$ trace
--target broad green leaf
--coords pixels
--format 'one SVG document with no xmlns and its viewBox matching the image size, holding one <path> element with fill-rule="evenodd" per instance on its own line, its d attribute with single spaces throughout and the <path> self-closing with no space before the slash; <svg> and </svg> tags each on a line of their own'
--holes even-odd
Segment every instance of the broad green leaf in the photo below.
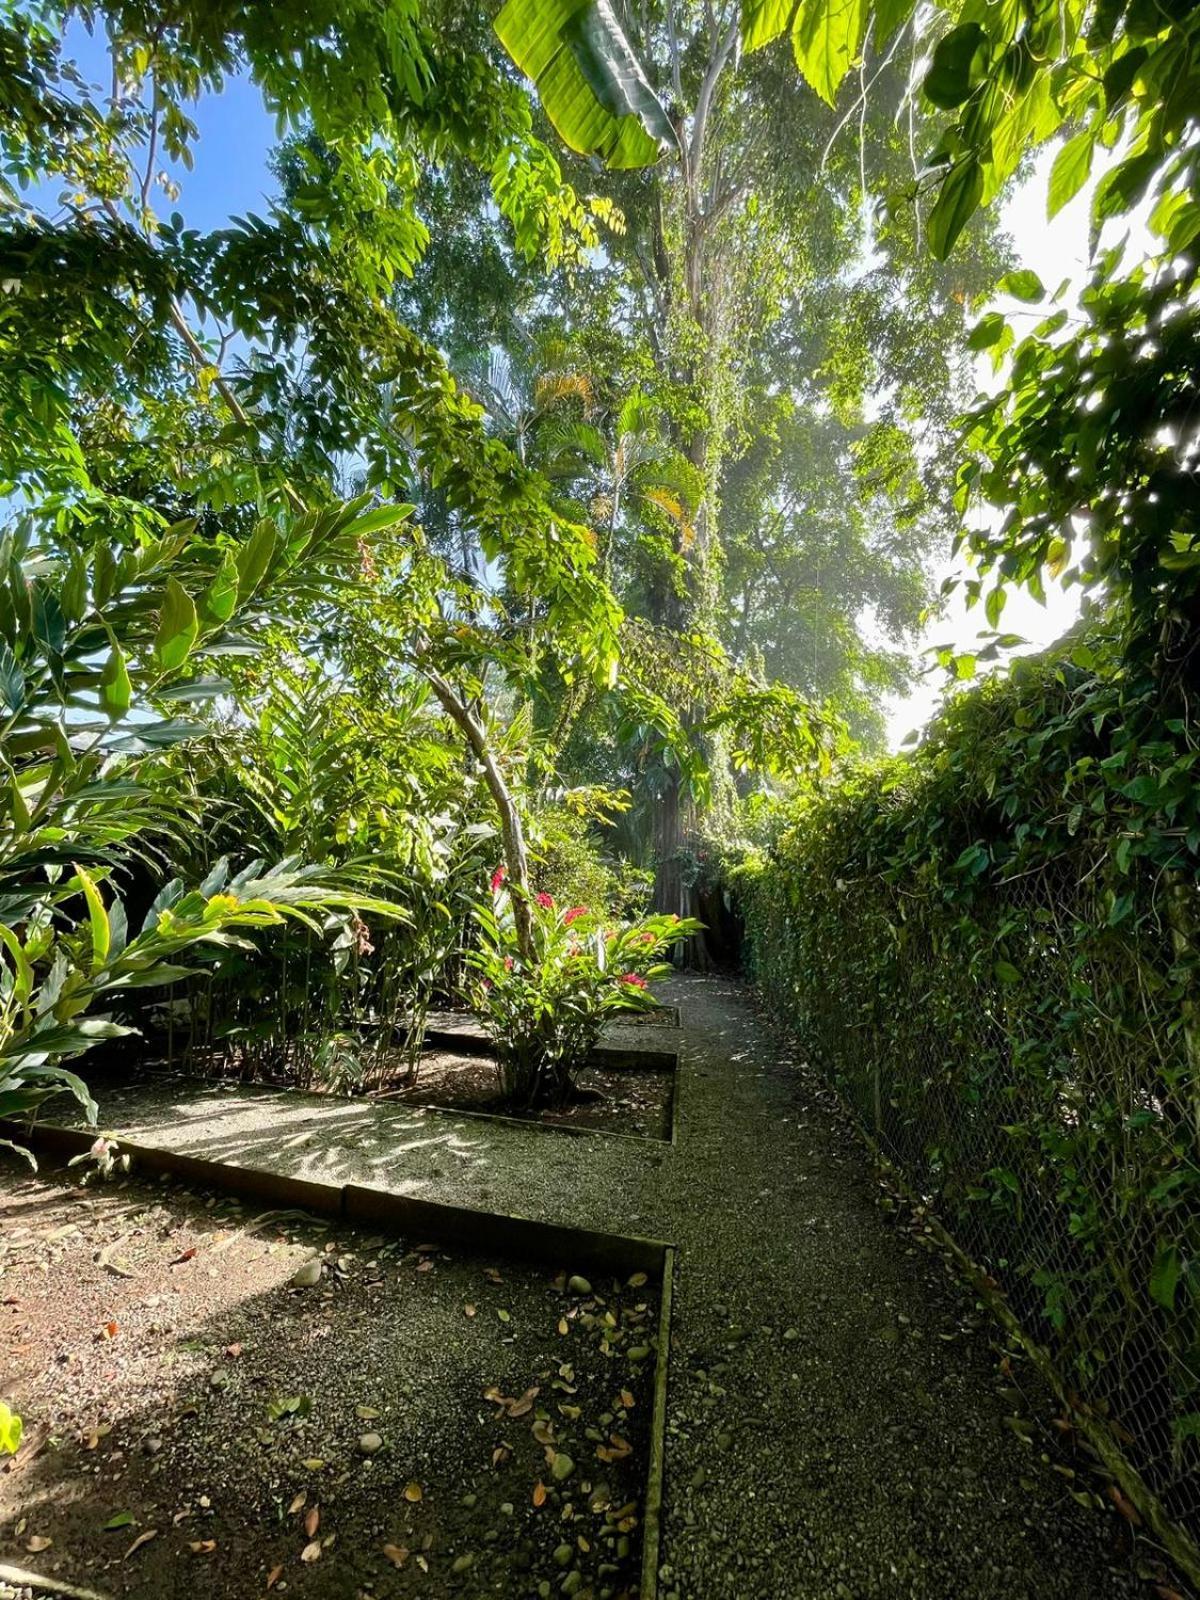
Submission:
<svg viewBox="0 0 1200 1600">
<path fill-rule="evenodd" d="M 567 145 L 578 153 L 599 157 L 610 169 L 634 168 L 653 164 L 675 135 L 670 119 L 653 91 L 607 0 L 507 0 L 494 25 L 498 37 L 517 66 L 536 86 L 547 116 Z"/>
<path fill-rule="evenodd" d="M 120 645 L 115 642 L 100 676 L 100 697 L 102 707 L 112 720 L 117 720 L 129 710 L 132 699 L 132 687 L 127 668 L 126 659 Z"/>
<path fill-rule="evenodd" d="M 998 291 L 1027 303 L 1036 303 L 1043 299 L 1046 291 L 1038 275 L 1030 269 L 1020 269 L 1005 274 L 997 284 Z"/>
<path fill-rule="evenodd" d="M 1150 1293 L 1155 1302 L 1169 1312 L 1175 1309 L 1176 1292 L 1182 1269 L 1182 1261 L 1178 1246 L 1172 1243 L 1162 1246 L 1158 1251 L 1151 1269 L 1149 1284 Z"/>
<path fill-rule="evenodd" d="M 967 22 L 953 29 L 940 40 L 934 51 L 931 67 L 922 85 L 925 96 L 940 110 L 954 110 L 968 99 L 987 62 L 988 39 L 984 29 L 976 22 Z"/>
<path fill-rule="evenodd" d="M 7 642 L 0 641 L 0 696 L 8 710 L 14 712 L 20 710 L 24 703 L 26 694 L 26 679 Z"/>
<path fill-rule="evenodd" d="M 1002 587 L 998 586 L 990 590 L 985 600 L 985 613 L 990 626 L 995 629 L 998 625 L 1007 598 L 1007 591 Z"/>
<path fill-rule="evenodd" d="M 198 619 L 194 603 L 182 586 L 173 576 L 167 582 L 155 644 L 155 659 L 161 671 L 168 672 L 178 670 L 187 660 L 198 633 Z"/>
<path fill-rule="evenodd" d="M 937 199 L 928 219 L 928 230 L 931 249 L 938 259 L 946 259 L 979 203 L 982 191 L 982 174 L 978 158 L 971 156 L 958 161 L 943 181 Z"/>
<path fill-rule="evenodd" d="M 748 0 L 742 7 L 740 20 L 742 47 L 747 52 L 754 51 L 790 30 L 799 4 L 801 0 Z"/>
<path fill-rule="evenodd" d="M 201 611 L 206 623 L 219 625 L 228 621 L 236 608 L 239 594 L 239 575 L 237 562 L 232 552 L 226 552 L 221 565 L 201 600 Z"/>
<path fill-rule="evenodd" d="M 999 959 L 995 962 L 994 969 L 996 976 L 1001 983 L 1011 986 L 1021 981 L 1021 973 L 1012 963 L 1004 959 Z"/>
<path fill-rule="evenodd" d="M 1047 194 L 1047 217 L 1052 218 L 1081 191 L 1090 176 L 1096 135 L 1089 129 L 1085 129 L 1066 141 L 1058 152 L 1052 165 Z"/>
<path fill-rule="evenodd" d="M 20 1006 L 28 1006 L 32 994 L 34 981 L 34 969 L 19 938 L 13 930 L 0 923 L 0 943 L 3 943 L 9 954 L 13 965 L 13 982 L 12 997 Z"/>
<path fill-rule="evenodd" d="M 251 537 L 239 551 L 236 558 L 237 576 L 237 596 L 239 603 L 244 602 L 255 592 L 269 569 L 276 545 L 276 530 L 270 522 L 264 521 L 259 523 Z"/>
<path fill-rule="evenodd" d="M 367 535 L 393 527 L 409 519 L 414 509 L 411 504 L 393 504 L 378 507 L 354 519 L 345 530 L 348 534 L 361 538 Z"/>
<path fill-rule="evenodd" d="M 869 0 L 802 0 L 792 30 L 792 40 L 796 61 L 803 76 L 819 96 L 832 106 L 835 102 L 840 85 L 859 54 L 865 35 L 869 11 Z"/>
<path fill-rule="evenodd" d="M 94 881 L 83 869 L 76 866 L 75 872 L 87 902 L 92 934 L 93 968 L 100 968 L 105 965 L 108 955 L 111 937 L 108 915 Z"/>
<path fill-rule="evenodd" d="M 990 348 L 1000 341 L 1006 326 L 1004 316 L 996 311 L 986 314 L 971 330 L 967 339 L 967 348 L 973 351 L 982 351 Z"/>
</svg>

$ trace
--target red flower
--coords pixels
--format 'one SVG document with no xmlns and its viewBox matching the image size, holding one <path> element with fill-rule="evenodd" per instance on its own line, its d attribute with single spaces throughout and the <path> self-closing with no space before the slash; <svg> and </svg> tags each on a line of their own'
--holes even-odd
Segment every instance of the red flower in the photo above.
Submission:
<svg viewBox="0 0 1200 1600">
<path fill-rule="evenodd" d="M 504 966 L 506 971 L 512 971 L 514 963 L 512 956 L 506 956 L 504 960 Z"/>
<path fill-rule="evenodd" d="M 538 892 L 535 897 L 537 905 L 544 909 L 553 909 L 555 903 L 552 896 L 543 892 Z"/>
<path fill-rule="evenodd" d="M 589 914 L 590 908 L 580 905 L 568 909 L 564 916 L 564 924 L 568 926 L 580 918 Z"/>
<path fill-rule="evenodd" d="M 493 893 L 499 890 L 506 878 L 507 874 L 506 868 L 502 863 L 494 872 L 491 878 L 491 888 Z"/>
<path fill-rule="evenodd" d="M 649 987 L 648 980 L 641 975 L 633 972 L 628 972 L 620 976 L 620 982 L 645 990 Z"/>
<path fill-rule="evenodd" d="M 644 930 L 639 937 L 639 942 L 644 945 L 653 945 L 657 940 L 657 935 L 653 932 L 649 930 Z"/>
</svg>

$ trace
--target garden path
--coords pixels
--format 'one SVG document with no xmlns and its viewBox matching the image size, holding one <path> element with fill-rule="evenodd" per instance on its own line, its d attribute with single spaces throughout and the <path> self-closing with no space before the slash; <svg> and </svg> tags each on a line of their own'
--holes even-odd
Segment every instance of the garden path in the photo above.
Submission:
<svg viewBox="0 0 1200 1600">
<path fill-rule="evenodd" d="M 678 1142 L 675 1146 L 600 1135 L 579 1137 L 392 1105 L 179 1083 L 112 1090 L 102 1096 L 105 1127 L 139 1141 L 327 1182 L 364 1182 L 431 1199 L 674 1241 L 679 1247 L 671 1359 L 660 1596 L 679 1600 L 1102 1600 L 1146 1592 L 1111 1550 L 1119 1519 L 1085 1509 L 1007 1420 L 1021 1397 L 1000 1391 L 991 1324 L 950 1280 L 942 1261 L 888 1215 L 868 1160 L 819 1086 L 756 1013 L 751 991 L 731 981 L 684 976 L 670 986 L 681 1009 Z"/>
</svg>

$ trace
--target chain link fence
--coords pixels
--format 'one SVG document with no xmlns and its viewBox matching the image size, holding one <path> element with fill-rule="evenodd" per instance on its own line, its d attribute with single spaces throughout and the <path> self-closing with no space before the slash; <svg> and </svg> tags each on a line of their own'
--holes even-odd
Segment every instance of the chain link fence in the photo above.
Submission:
<svg viewBox="0 0 1200 1600">
<path fill-rule="evenodd" d="M 1197 885 L 1148 876 L 1133 886 L 1137 915 L 1113 896 L 1108 851 L 1090 844 L 1007 878 L 984 874 L 961 895 L 936 874 L 871 872 L 830 873 L 829 838 L 811 855 L 796 845 L 739 878 L 752 973 L 913 1191 L 925 1198 L 962 1250 L 999 1284 L 1028 1339 L 1048 1352 L 1057 1386 L 1194 1578 L 1200 1571 L 1200 1034 L 1191 930 L 1197 925 Z"/>
</svg>

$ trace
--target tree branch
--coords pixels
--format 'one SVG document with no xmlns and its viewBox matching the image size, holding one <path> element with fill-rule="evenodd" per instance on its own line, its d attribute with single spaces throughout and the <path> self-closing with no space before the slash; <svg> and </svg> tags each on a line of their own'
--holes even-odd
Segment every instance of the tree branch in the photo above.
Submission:
<svg viewBox="0 0 1200 1600">
<path fill-rule="evenodd" d="M 528 862 L 522 824 L 517 806 L 489 743 L 484 726 L 452 684 L 418 652 L 415 662 L 447 714 L 459 729 L 483 770 L 485 780 L 499 814 L 518 946 L 523 961 L 532 967 L 535 959 Z"/>
</svg>

